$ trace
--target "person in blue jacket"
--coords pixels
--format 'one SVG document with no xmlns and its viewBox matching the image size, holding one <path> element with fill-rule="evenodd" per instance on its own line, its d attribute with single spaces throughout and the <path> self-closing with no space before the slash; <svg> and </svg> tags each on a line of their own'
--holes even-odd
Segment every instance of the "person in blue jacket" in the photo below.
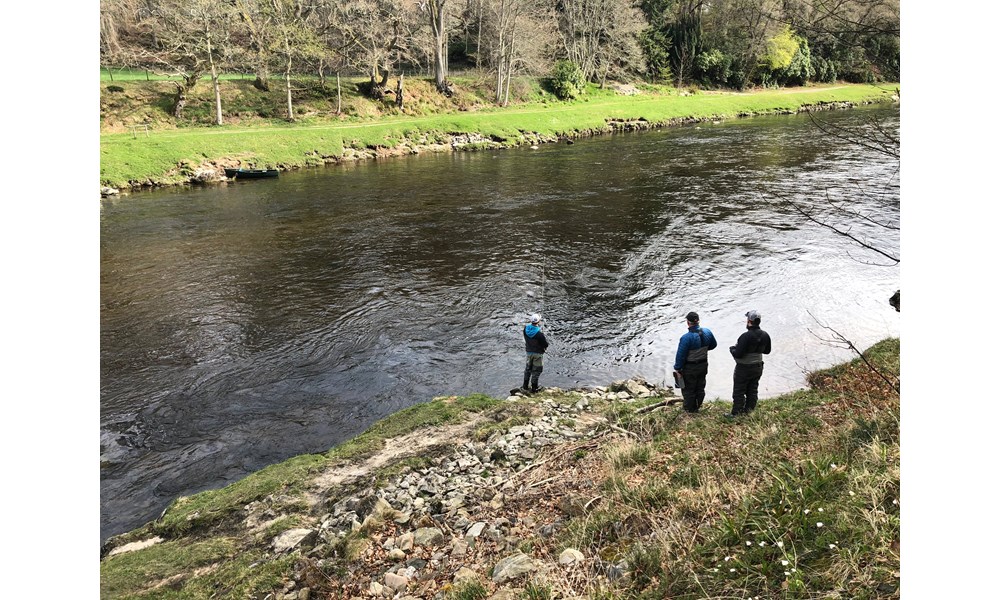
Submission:
<svg viewBox="0 0 1000 600">
<path fill-rule="evenodd" d="M 525 366 L 523 383 L 520 389 L 522 393 L 534 393 L 539 391 L 538 379 L 543 369 L 543 355 L 549 344 L 544 334 L 540 328 L 541 317 L 537 314 L 531 314 L 530 323 L 525 325 L 523 333 L 527 358 Z"/>
<path fill-rule="evenodd" d="M 702 406 L 705 396 L 705 390 L 708 367 L 708 351 L 717 348 L 717 342 L 710 330 L 700 326 L 698 313 L 691 311 L 686 316 L 688 332 L 680 338 L 673 368 L 675 373 L 680 375 L 683 379 L 682 393 L 684 410 L 690 413 L 697 413 Z"/>
</svg>

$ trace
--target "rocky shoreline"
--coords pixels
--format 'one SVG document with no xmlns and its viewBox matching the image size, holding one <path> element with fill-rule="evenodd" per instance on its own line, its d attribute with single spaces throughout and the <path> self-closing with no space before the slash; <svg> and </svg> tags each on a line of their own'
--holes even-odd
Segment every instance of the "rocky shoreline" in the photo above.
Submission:
<svg viewBox="0 0 1000 600">
<path fill-rule="evenodd" d="M 345 148 L 341 155 L 315 155 L 315 159 L 325 165 L 380 159 L 431 152 L 496 150 L 527 146 L 534 147 L 547 143 L 573 143 L 574 139 L 617 133 L 647 130 L 708 122 L 718 123 L 726 118 L 721 116 L 704 117 L 684 117 L 655 122 L 639 119 L 630 120 L 608 119 L 604 127 L 581 130 L 559 136 L 544 135 L 534 132 L 523 132 L 517 141 L 512 142 L 475 133 L 447 134 L 444 142 L 432 142 L 424 135 L 414 139 L 406 139 L 394 147 Z M 225 176 L 225 169 L 243 166 L 238 159 L 222 159 L 203 161 L 197 165 L 183 165 L 167 176 L 185 174 L 186 180 L 148 180 L 133 183 L 130 187 L 120 189 L 104 186 L 100 188 L 101 197 L 112 197 L 135 190 L 176 185 L 202 185 L 225 184 L 232 180 Z M 757 112 L 741 112 L 735 116 L 741 118 L 766 115 L 789 114 L 853 108 L 857 106 L 875 102 L 861 103 L 845 101 L 835 101 L 804 105 L 795 110 L 777 110 Z M 282 171 L 297 170 L 303 166 L 276 164 L 276 168 Z M 898 101 L 898 96 L 893 96 L 893 101 Z"/>
<path fill-rule="evenodd" d="M 306 502 L 280 493 L 244 505 L 242 520 L 225 535 L 252 538 L 277 526 L 282 531 L 268 538 L 269 560 L 296 556 L 295 573 L 274 600 L 304 600 L 319 597 L 416 599 L 442 597 L 462 586 L 479 586 L 494 600 L 522 598 L 526 585 L 539 578 L 561 585 L 563 598 L 575 598 L 600 581 L 613 582 L 630 576 L 626 562 L 586 556 L 578 548 L 538 547 L 531 540 L 554 540 L 569 519 L 588 513 L 600 505 L 602 494 L 588 472 L 588 459 L 603 460 L 600 449 L 617 440 L 626 441 L 634 434 L 607 420 L 607 409 L 641 402 L 643 411 L 676 409 L 679 400 L 672 390 L 636 378 L 609 386 L 566 391 L 547 388 L 532 397 L 510 396 L 498 412 L 511 427 L 484 428 L 481 416 L 442 432 L 419 430 L 404 439 L 388 440 L 383 453 L 389 460 L 369 459 L 367 465 L 398 464 L 419 455 L 424 466 L 408 467 L 374 485 L 377 470 L 362 465 L 326 470 L 307 483 Z M 102 560 L 162 544 L 164 539 L 126 534 L 111 539 L 102 549 Z M 318 576 L 338 564 L 341 576 L 332 579 Z M 185 579 L 176 577 L 157 585 L 178 586 Z"/>
</svg>

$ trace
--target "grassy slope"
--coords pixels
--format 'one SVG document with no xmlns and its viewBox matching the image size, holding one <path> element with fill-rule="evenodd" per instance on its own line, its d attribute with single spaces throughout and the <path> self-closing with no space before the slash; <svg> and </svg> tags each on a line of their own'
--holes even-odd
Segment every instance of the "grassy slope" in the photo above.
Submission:
<svg viewBox="0 0 1000 600">
<path fill-rule="evenodd" d="M 608 437 L 599 451 L 580 453 L 534 472 L 539 479 L 554 475 L 544 497 L 559 498 L 570 492 L 603 499 L 592 512 L 572 518 L 559 536 L 525 540 L 522 546 L 537 557 L 556 556 L 565 547 L 579 548 L 591 561 L 626 562 L 631 576 L 611 585 L 604 579 L 581 583 L 571 570 L 556 573 L 576 580 L 540 580 L 526 584 L 544 598 L 546 590 L 586 587 L 592 598 L 898 598 L 899 562 L 899 396 L 858 360 L 810 375 L 811 388 L 760 402 L 753 416 L 731 423 L 720 416 L 727 406 L 710 405 L 701 415 L 688 416 L 671 409 L 636 415 L 634 405 L 609 406 L 607 416 L 620 428 L 633 432 L 629 439 Z M 280 590 L 293 572 L 324 572 L 313 594 L 347 592 L 353 577 L 364 582 L 381 568 L 377 561 L 353 562 L 349 551 L 324 563 L 313 558 L 267 558 L 267 544 L 276 534 L 299 523 L 293 513 L 252 539 L 233 538 L 231 525 L 239 520 L 244 503 L 282 489 L 293 505 L 304 462 L 337 460 L 377 451 L 381 437 L 456 418 L 466 411 L 498 411 L 509 417 L 514 406 L 480 396 L 421 404 L 374 426 L 366 434 L 323 457 L 298 457 L 225 488 L 176 502 L 163 519 L 129 535 L 136 540 L 156 533 L 169 539 L 161 545 L 101 560 L 102 598 L 201 598 L 211 589 L 217 598 L 261 597 Z M 865 351 L 868 360 L 896 378 L 899 372 L 899 340 L 891 338 Z M 450 597 L 486 597 L 477 592 L 466 596 L 457 588 Z M 537 523 L 565 517 L 554 510 Z M 523 500 L 535 510 L 541 510 L 537 497 Z M 515 496 L 506 510 L 520 510 Z M 272 482 L 262 487 L 253 483 L 263 477 Z M 173 583 L 151 589 L 153 582 Z"/>
<path fill-rule="evenodd" d="M 355 93 L 346 98 L 345 116 L 335 119 L 320 111 L 331 102 L 327 91 L 321 99 L 314 94 L 301 102 L 306 112 L 296 124 L 277 121 L 273 102 L 265 107 L 246 82 L 228 87 L 226 109 L 244 117 L 229 119 L 235 123 L 216 127 L 180 127 L 192 123 L 172 123 L 162 118 L 170 84 L 165 82 L 136 83 L 120 98 L 102 91 L 102 115 L 121 112 L 126 104 L 141 103 L 145 110 L 107 124 L 101 138 L 101 184 L 124 188 L 131 182 L 172 183 L 186 180 L 192 168 L 206 162 L 231 159 L 290 168 L 322 164 L 327 157 L 340 157 L 347 147 L 362 148 L 395 147 L 406 139 L 433 142 L 450 133 L 478 133 L 509 144 L 518 144 L 524 131 L 551 137 L 604 128 L 608 120 L 645 120 L 657 124 L 684 118 L 727 118 L 741 115 L 795 110 L 804 105 L 839 101 L 859 103 L 889 99 L 893 86 L 844 85 L 738 94 L 699 93 L 688 97 L 661 93 L 619 97 L 607 90 L 592 90 L 590 95 L 573 103 L 534 101 L 504 109 L 486 107 L 482 97 L 468 90 L 450 105 L 428 93 L 426 81 L 411 81 L 407 88 L 418 100 L 403 112 L 374 107 Z M 157 120 L 149 136 L 120 133 L 130 121 Z M 190 110 L 200 116 L 195 124 L 204 123 L 207 103 L 204 97 Z M 541 92 L 528 90 L 525 99 L 539 98 Z M 252 115 L 267 115 L 270 119 L 261 119 Z"/>
</svg>

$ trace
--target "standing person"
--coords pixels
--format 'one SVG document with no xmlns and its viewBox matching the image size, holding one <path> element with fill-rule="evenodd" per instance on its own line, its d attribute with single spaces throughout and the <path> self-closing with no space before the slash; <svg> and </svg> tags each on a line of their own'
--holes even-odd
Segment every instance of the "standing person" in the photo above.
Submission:
<svg viewBox="0 0 1000 600">
<path fill-rule="evenodd" d="M 534 393 L 539 390 L 538 379 L 543 369 L 543 355 L 549 344 L 540 327 L 541 318 L 539 314 L 531 314 L 530 323 L 525 325 L 523 332 L 527 357 L 524 372 L 523 384 L 520 389 L 523 393 Z"/>
<path fill-rule="evenodd" d="M 683 378 L 683 385 L 682 390 L 684 410 L 690 413 L 697 413 L 704 401 L 706 381 L 708 369 L 707 352 L 717 347 L 717 342 L 712 333 L 709 329 L 700 327 L 698 313 L 691 311 L 686 316 L 688 331 L 680 339 L 674 365 L 674 372 L 680 374 Z"/>
<path fill-rule="evenodd" d="M 733 402 L 731 415 L 749 414 L 755 408 L 758 398 L 758 386 L 763 370 L 763 354 L 769 354 L 771 350 L 771 341 L 768 333 L 760 328 L 761 315 L 758 311 L 752 310 L 745 313 L 747 331 L 739 337 L 736 345 L 730 347 L 730 351 L 736 362 L 733 379 Z"/>
</svg>

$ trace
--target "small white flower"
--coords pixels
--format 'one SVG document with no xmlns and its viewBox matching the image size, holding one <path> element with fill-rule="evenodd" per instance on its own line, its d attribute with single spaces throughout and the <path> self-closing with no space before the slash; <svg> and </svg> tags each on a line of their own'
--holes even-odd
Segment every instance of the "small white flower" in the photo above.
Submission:
<svg viewBox="0 0 1000 600">
<path fill-rule="evenodd" d="M 717 572 L 720 570 L 717 568 L 713 568 L 713 572 Z"/>
<path fill-rule="evenodd" d="M 892 504 L 897 505 L 898 505 L 898 500 L 894 499 L 892 503 Z"/>
<path fill-rule="evenodd" d="M 782 548 L 784 545 L 783 541 L 778 541 L 776 544 L 777 547 Z"/>
<path fill-rule="evenodd" d="M 730 556 L 726 556 L 724 559 L 725 562 L 728 562 L 731 558 Z"/>
<path fill-rule="evenodd" d="M 783 559 L 781 562 L 782 566 L 788 566 L 789 562 L 789 561 Z"/>
<path fill-rule="evenodd" d="M 765 547 L 766 546 L 766 542 L 764 541 L 760 541 L 758 545 L 761 547 Z"/>
<path fill-rule="evenodd" d="M 837 468 L 837 465 L 835 463 L 831 463 L 831 468 Z"/>
<path fill-rule="evenodd" d="M 785 571 L 784 574 L 785 576 L 789 576 L 790 574 L 790 572 L 789 571 Z"/>
<path fill-rule="evenodd" d="M 805 509 L 804 512 L 804 514 L 808 514 L 812 511 L 809 509 Z"/>
<path fill-rule="evenodd" d="M 829 544 L 829 549 L 831 549 L 831 550 L 836 548 L 836 544 L 831 544 L 833 543 Z"/>
<path fill-rule="evenodd" d="M 817 512 L 822 512 L 825 510 L 821 507 L 817 509 L 819 511 Z"/>
<path fill-rule="evenodd" d="M 821 522 L 817 522 L 816 526 L 819 528 L 823 527 L 825 525 Z"/>
<path fill-rule="evenodd" d="M 752 542 L 750 541 L 746 541 L 746 545 L 748 546 L 752 546 Z"/>
<path fill-rule="evenodd" d="M 734 568 L 730 568 L 729 572 L 730 570 L 731 574 L 732 572 L 736 572 L 736 569 Z"/>
<path fill-rule="evenodd" d="M 855 494 L 855 492 L 851 491 L 849 491 L 849 495 L 852 496 L 856 495 Z"/>
<path fill-rule="evenodd" d="M 792 568 L 791 571 L 793 573 L 797 572 L 798 571 L 794 568 Z"/>
</svg>

